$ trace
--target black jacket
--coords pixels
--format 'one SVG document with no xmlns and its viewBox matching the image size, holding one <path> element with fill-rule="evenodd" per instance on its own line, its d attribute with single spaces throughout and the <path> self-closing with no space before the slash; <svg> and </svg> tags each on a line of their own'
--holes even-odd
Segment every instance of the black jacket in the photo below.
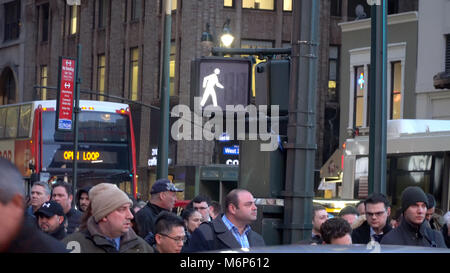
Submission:
<svg viewBox="0 0 450 273">
<path fill-rule="evenodd" d="M 224 249 L 236 249 L 241 248 L 241 246 L 232 233 L 222 221 L 222 216 L 218 216 L 212 221 L 203 223 L 193 232 L 188 245 L 184 248 L 183 248 L 182 252 L 193 252 L 208 251 Z M 266 246 L 263 237 L 252 230 L 251 229 L 247 235 L 250 247 Z"/>
<path fill-rule="evenodd" d="M 135 217 L 136 218 L 136 222 L 138 226 L 139 236 L 143 238 L 145 238 L 148 234 L 150 232 L 154 233 L 154 225 L 156 218 L 160 212 L 164 211 L 168 211 L 156 205 L 152 204 L 149 201 L 146 206 L 145 206 L 140 210 L 138 212 Z"/>
<path fill-rule="evenodd" d="M 82 214 L 81 212 L 72 207 L 66 215 L 67 225 L 67 230 L 66 228 L 67 235 L 74 233 L 76 231 L 78 231 L 79 226 L 81 222 L 81 218 Z"/>
<path fill-rule="evenodd" d="M 404 218 L 403 219 L 399 227 L 395 228 L 383 237 L 381 244 L 401 245 L 422 246 L 426 246 L 431 247 L 434 241 L 435 247 L 446 248 L 446 246 L 442 234 L 437 231 L 433 230 L 426 225 L 425 221 L 418 227 L 410 223 Z"/>
<path fill-rule="evenodd" d="M 65 247 L 64 244 L 54 238 L 43 232 L 36 227 L 35 220 L 28 216 L 25 216 L 24 222 L 21 231 L 11 244 L 6 252 L 11 253 L 66 253 L 68 252 Z"/>
<path fill-rule="evenodd" d="M 63 225 L 62 223 L 59 228 L 54 232 L 52 233 L 50 233 L 48 234 L 58 240 L 61 240 L 65 238 L 67 234 L 65 230 L 64 223 L 63 221 Z"/>
<path fill-rule="evenodd" d="M 450 249 L 450 236 L 448 234 L 448 225 L 446 224 L 442 227 L 441 231 L 444 238 L 445 243 L 448 249 L 449 247 Z"/>
<path fill-rule="evenodd" d="M 366 220 L 357 228 L 352 231 L 352 243 L 355 244 L 366 244 L 370 242 L 371 241 L 370 230 L 370 226 Z M 383 237 L 389 232 L 393 229 L 392 228 L 388 223 L 386 223 L 383 229 L 383 234 L 380 236 Z"/>
</svg>

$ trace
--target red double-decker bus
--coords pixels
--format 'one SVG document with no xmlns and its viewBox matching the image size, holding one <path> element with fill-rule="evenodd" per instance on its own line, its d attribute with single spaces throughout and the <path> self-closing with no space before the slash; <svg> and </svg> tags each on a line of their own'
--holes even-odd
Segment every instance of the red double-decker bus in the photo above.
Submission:
<svg viewBox="0 0 450 273">
<path fill-rule="evenodd" d="M 56 100 L 48 101 L 35 101 L 17 104 L 0 106 L 0 156 L 8 159 L 14 163 L 24 176 L 28 191 L 33 182 L 38 180 L 43 181 L 56 180 L 60 178 L 71 182 L 73 174 L 73 132 L 63 132 L 55 130 Z M 104 182 L 108 182 L 116 184 L 123 190 L 136 197 L 137 187 L 135 141 L 131 115 L 128 105 L 120 103 L 84 100 L 80 100 L 80 108 L 78 128 L 79 133 L 77 184 L 77 188 L 94 185 Z"/>
</svg>

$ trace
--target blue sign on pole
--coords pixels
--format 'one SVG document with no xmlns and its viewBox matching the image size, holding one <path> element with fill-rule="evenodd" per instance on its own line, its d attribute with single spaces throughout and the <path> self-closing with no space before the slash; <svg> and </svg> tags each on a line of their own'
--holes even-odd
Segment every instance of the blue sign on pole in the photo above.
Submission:
<svg viewBox="0 0 450 273">
<path fill-rule="evenodd" d="M 239 146 L 237 145 L 233 145 L 235 146 L 227 147 L 223 147 L 223 154 L 226 155 L 239 155 Z"/>
</svg>

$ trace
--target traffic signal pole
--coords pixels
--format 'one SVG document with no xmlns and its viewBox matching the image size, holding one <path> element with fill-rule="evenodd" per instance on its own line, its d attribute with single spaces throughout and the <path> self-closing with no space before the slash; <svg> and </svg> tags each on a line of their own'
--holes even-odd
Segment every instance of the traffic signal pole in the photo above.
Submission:
<svg viewBox="0 0 450 273">
<path fill-rule="evenodd" d="M 381 0 L 379 4 L 373 3 L 371 10 L 371 56 L 370 77 L 369 81 L 370 87 L 370 116 L 369 147 L 369 175 L 368 179 L 369 189 L 369 194 L 374 193 L 381 193 L 386 194 L 387 161 L 386 156 L 387 114 L 387 51 L 386 38 L 387 34 L 386 23 L 387 11 L 386 13 L 387 5 L 386 0 Z"/>
<path fill-rule="evenodd" d="M 157 179 L 168 178 L 168 165 L 169 133 L 169 114 L 170 100 L 169 102 L 170 94 L 170 58 L 171 36 L 171 28 L 172 22 L 171 15 L 172 9 L 171 0 L 164 0 L 165 15 L 164 20 L 165 25 L 164 30 L 163 68 L 162 82 L 160 92 L 161 109 L 160 122 L 160 127 L 157 160 Z"/>
<path fill-rule="evenodd" d="M 289 96 L 288 144 L 284 146 L 287 150 L 287 159 L 285 191 L 283 190 L 284 202 L 283 244 L 289 244 L 311 237 L 312 223 L 312 201 L 314 194 L 314 182 L 315 154 L 317 147 L 315 141 L 316 113 L 315 115 L 316 104 L 317 62 L 319 14 L 319 0 L 303 0 L 294 2 L 293 17 L 292 48 L 291 63 L 291 82 Z"/>
</svg>

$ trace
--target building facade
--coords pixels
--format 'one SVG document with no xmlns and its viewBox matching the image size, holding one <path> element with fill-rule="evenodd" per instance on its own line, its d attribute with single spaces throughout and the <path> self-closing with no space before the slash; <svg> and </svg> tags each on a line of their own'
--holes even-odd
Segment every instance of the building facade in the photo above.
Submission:
<svg viewBox="0 0 450 273">
<path fill-rule="evenodd" d="M 129 103 L 131 107 L 138 146 L 137 155 L 139 181 L 138 190 L 147 200 L 150 187 L 155 178 L 155 159 L 157 152 L 157 138 L 159 129 L 159 103 L 162 72 L 162 49 L 164 19 L 162 0 L 99 0 L 93 1 L 81 0 L 81 6 L 68 6 L 65 1 L 31 0 L 0 0 L 0 30 L 0 95 L 3 99 L 2 104 L 41 99 L 54 99 L 59 56 L 76 57 L 78 44 L 82 45 L 81 58 L 81 98 L 86 99 L 121 101 Z M 229 18 L 231 30 L 235 38 L 232 47 L 252 48 L 263 47 L 290 47 L 291 41 L 293 0 L 172 0 L 172 35 L 170 65 L 170 105 L 190 104 L 191 61 L 206 54 L 200 40 L 208 25 L 216 46 L 220 46 L 218 38 L 222 32 L 225 23 Z M 338 23 L 356 18 L 355 3 L 365 3 L 365 0 L 351 1 L 345 0 L 339 1 L 321 0 L 320 5 L 320 34 L 316 123 L 318 149 L 316 155 L 317 170 L 338 146 L 339 126 L 339 91 L 341 87 L 339 70 L 341 37 Z M 181 197 L 188 199 L 198 192 L 198 167 L 225 163 L 218 160 L 216 143 L 205 141 L 170 141 L 170 160 L 169 171 L 176 183 L 185 183 L 186 195 Z"/>
</svg>

